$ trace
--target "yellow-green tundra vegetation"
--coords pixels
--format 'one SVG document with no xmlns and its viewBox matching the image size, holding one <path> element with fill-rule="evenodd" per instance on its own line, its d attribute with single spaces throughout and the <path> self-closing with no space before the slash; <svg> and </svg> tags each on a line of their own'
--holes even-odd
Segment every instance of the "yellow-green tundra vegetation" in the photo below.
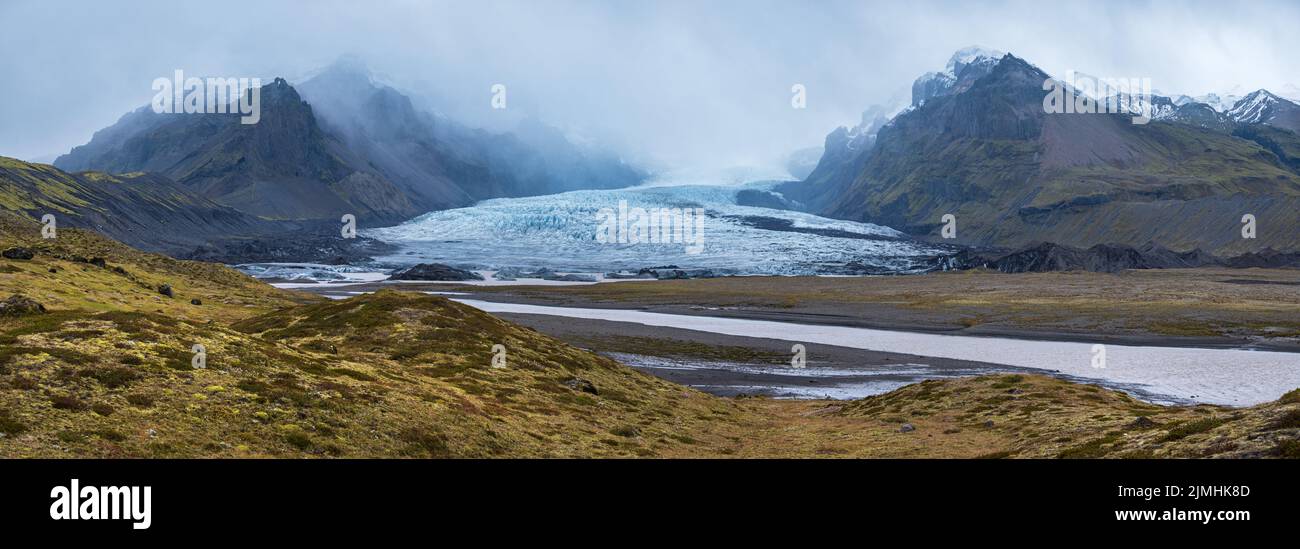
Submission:
<svg viewBox="0 0 1300 549">
<path fill-rule="evenodd" d="M 181 261 L 139 252 L 90 232 L 61 228 L 56 239 L 43 240 L 34 221 L 0 212 L 0 251 L 20 247 L 35 253 L 31 259 L 0 259 L 0 301 L 19 294 L 43 305 L 45 312 L 0 310 L 0 457 L 1105 457 L 1300 457 L 1300 392 L 1254 408 L 1164 407 L 1143 403 L 1121 393 L 1041 376 L 1003 375 L 920 383 L 883 395 L 850 402 L 718 398 L 638 372 L 610 360 L 440 297 L 389 290 L 339 301 L 273 288 L 220 265 Z M 492 367 L 493 345 L 507 348 L 505 368 Z M 195 344 L 205 347 L 206 367 L 193 366 Z"/>
</svg>

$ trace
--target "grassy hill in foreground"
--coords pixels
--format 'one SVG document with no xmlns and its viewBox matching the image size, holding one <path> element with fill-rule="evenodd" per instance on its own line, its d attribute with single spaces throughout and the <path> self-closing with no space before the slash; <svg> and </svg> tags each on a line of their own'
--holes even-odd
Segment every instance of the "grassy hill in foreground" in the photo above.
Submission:
<svg viewBox="0 0 1300 549">
<path fill-rule="evenodd" d="M 727 401 L 668 383 L 445 299 L 413 293 L 383 292 L 340 302 L 275 289 L 220 265 L 173 260 L 136 251 L 90 233 L 66 230 L 55 240 L 40 242 L 36 225 L 7 217 L 0 233 L 0 248 L 22 245 L 37 252 L 31 260 L 0 259 L 0 300 L 21 292 L 46 306 L 47 313 L 0 318 L 0 456 L 156 457 L 241 456 L 467 457 L 472 456 L 632 456 L 661 454 L 673 446 L 724 442 L 711 433 L 711 425 L 741 423 L 754 414 Z M 507 346 L 507 368 L 491 368 L 493 344 Z M 195 343 L 206 347 L 207 368 L 195 369 L 190 365 Z M 172 298 L 156 291 L 161 284 L 171 285 Z M 104 264 L 77 261 L 74 257 L 103 258 Z"/>
<path fill-rule="evenodd" d="M 1294 391 L 1278 402 L 1240 410 L 1208 406 L 1167 408 L 1142 403 L 1120 393 L 1041 376 L 994 376 L 923 383 L 860 401 L 840 402 L 717 398 L 631 370 L 618 363 L 443 298 L 389 290 L 336 302 L 276 289 L 222 266 L 174 260 L 136 251 L 88 232 L 60 231 L 58 240 L 41 241 L 35 223 L 0 214 L 0 250 L 22 245 L 36 252 L 31 259 L 0 259 L 0 301 L 21 293 L 45 305 L 46 312 L 0 313 L 0 457 L 834 457 L 1263 457 L 1300 455 L 1300 397 Z M 496 343 L 507 348 L 506 368 L 490 366 Z M 206 346 L 206 368 L 193 368 L 191 347 Z M 162 283 L 171 286 L 172 297 L 157 291 Z"/>
</svg>

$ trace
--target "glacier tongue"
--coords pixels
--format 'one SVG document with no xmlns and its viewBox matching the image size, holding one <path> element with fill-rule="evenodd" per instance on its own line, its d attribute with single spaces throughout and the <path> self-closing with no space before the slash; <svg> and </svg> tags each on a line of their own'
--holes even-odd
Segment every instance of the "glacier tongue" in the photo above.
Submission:
<svg viewBox="0 0 1300 549">
<path fill-rule="evenodd" d="M 363 235 L 396 245 L 398 253 L 376 259 L 382 263 L 396 265 L 430 262 L 489 270 L 507 267 L 544 268 L 565 272 L 609 272 L 672 265 L 685 269 L 705 269 L 724 274 L 806 275 L 813 274 L 860 274 L 864 272 L 905 272 L 923 269 L 940 248 L 911 240 L 892 228 L 865 223 L 835 220 L 799 212 L 738 205 L 737 194 L 740 190 L 766 191 L 774 185 L 770 182 L 739 185 L 695 185 L 653 186 L 614 190 L 589 190 L 534 197 L 485 200 L 471 207 L 431 212 L 398 226 L 361 231 Z M 596 241 L 601 209 L 619 210 L 621 200 L 630 208 L 704 208 L 702 250 L 693 250 L 684 242 L 619 244 Z"/>
</svg>

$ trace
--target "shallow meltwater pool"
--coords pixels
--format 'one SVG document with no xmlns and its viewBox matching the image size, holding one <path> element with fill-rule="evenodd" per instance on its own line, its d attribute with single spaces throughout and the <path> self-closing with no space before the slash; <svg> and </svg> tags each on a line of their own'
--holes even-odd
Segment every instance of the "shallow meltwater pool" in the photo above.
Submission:
<svg viewBox="0 0 1300 549">
<path fill-rule="evenodd" d="M 718 396 L 765 396 L 783 399 L 857 399 L 885 393 L 923 380 L 975 376 L 1008 371 L 998 366 L 937 369 L 925 364 L 896 364 L 855 368 L 810 366 L 800 369 L 770 364 L 760 364 L 663 357 L 626 353 L 609 352 L 602 353 L 632 368 Z"/>
<path fill-rule="evenodd" d="M 1222 349 L 1104 344 L 1105 362 L 1097 361 L 1097 347 L 1093 343 L 947 335 L 742 319 L 656 313 L 642 311 L 541 306 L 452 298 L 457 301 L 490 313 L 517 313 L 627 322 L 737 336 L 775 339 L 808 344 L 820 344 L 877 351 L 981 362 L 1040 371 L 1129 391 L 1146 400 L 1164 403 L 1203 403 L 1244 406 L 1275 400 L 1287 391 L 1300 387 L 1300 353 Z M 864 380 L 870 391 L 887 386 L 895 380 Z M 837 391 L 821 390 L 824 395 L 836 398 Z M 938 372 L 928 377 L 946 377 Z M 915 369 L 917 364 L 899 367 Z"/>
</svg>

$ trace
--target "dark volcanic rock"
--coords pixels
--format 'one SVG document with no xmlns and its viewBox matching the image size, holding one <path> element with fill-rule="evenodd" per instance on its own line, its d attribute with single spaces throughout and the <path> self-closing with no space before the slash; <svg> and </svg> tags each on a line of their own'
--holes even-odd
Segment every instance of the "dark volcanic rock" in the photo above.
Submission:
<svg viewBox="0 0 1300 549">
<path fill-rule="evenodd" d="M 440 264 L 418 264 L 413 266 L 395 271 L 390 276 L 391 280 L 441 281 L 457 281 L 484 280 L 482 276 L 474 272 L 460 269 Z"/>
<path fill-rule="evenodd" d="M 1155 421 L 1145 416 L 1140 416 L 1126 426 L 1126 428 L 1135 430 L 1148 429 L 1152 428 L 1158 425 Z"/>
<path fill-rule="evenodd" d="M 1142 256 L 1136 249 L 1124 246 L 1100 245 L 1084 250 L 1048 243 L 1044 243 L 1014 253 L 999 259 L 993 264 L 997 270 L 1010 273 L 1081 270 L 1100 272 L 1117 272 L 1128 269 L 1147 268 Z"/>
<path fill-rule="evenodd" d="M 369 262 L 374 255 L 394 252 L 395 247 L 376 240 L 363 237 L 343 239 L 331 227 L 323 230 L 289 232 L 273 237 L 234 238 L 222 240 L 195 248 L 191 252 L 176 254 L 177 258 L 230 264 L 279 262 L 288 263 L 317 263 L 329 265 L 348 265 Z"/>
<path fill-rule="evenodd" d="M 533 270 L 528 270 L 517 267 L 504 267 L 493 274 L 493 279 L 511 281 L 520 278 L 544 278 L 559 275 L 556 272 L 548 268 L 541 268 Z"/>
<path fill-rule="evenodd" d="M 636 277 L 639 278 L 653 278 L 663 280 L 705 278 L 714 278 L 724 276 L 731 273 L 722 272 L 711 269 L 684 269 L 674 265 L 662 266 L 644 268 L 639 270 Z M 621 278 L 631 278 L 626 275 Z"/>
<path fill-rule="evenodd" d="M 1200 250 L 1185 252 L 1176 252 L 1151 244 L 1138 248 L 1117 244 L 1100 244 L 1087 249 L 1075 248 L 1052 243 L 1042 243 L 1009 253 L 999 253 L 992 251 L 965 250 L 944 260 L 943 267 L 954 269 L 987 268 L 1009 273 L 1065 271 L 1085 271 L 1114 273 L 1129 269 L 1184 268 L 1221 264 L 1218 259 Z"/>
<path fill-rule="evenodd" d="M 168 284 L 163 284 L 158 287 L 158 292 L 163 295 L 169 297 L 174 297 L 172 287 Z"/>
<path fill-rule="evenodd" d="M 598 280 L 595 276 L 583 274 L 558 274 L 544 278 L 546 280 L 551 281 L 574 282 L 597 282 Z"/>
<path fill-rule="evenodd" d="M 0 317 L 11 317 L 24 316 L 36 314 L 42 314 L 46 312 L 45 307 L 38 302 L 21 294 L 16 294 L 3 301 L 0 301 Z"/>
<path fill-rule="evenodd" d="M 21 247 L 6 248 L 3 252 L 0 252 L 0 256 L 8 259 L 23 260 L 30 260 L 36 255 L 32 250 Z"/>
<path fill-rule="evenodd" d="M 530 271 L 515 267 L 506 267 L 498 271 L 492 275 L 494 279 L 506 281 L 511 281 L 521 278 L 534 278 L 552 281 L 581 282 L 596 282 L 597 278 L 593 275 L 579 274 L 562 274 L 546 267 Z"/>
<path fill-rule="evenodd" d="M 629 271 L 609 272 L 604 275 L 606 279 L 651 279 L 655 277 L 648 273 L 643 271 L 634 273 Z"/>
<path fill-rule="evenodd" d="M 575 377 L 563 382 L 564 385 L 575 390 L 592 394 L 598 394 L 597 388 L 589 381 L 585 379 Z"/>
<path fill-rule="evenodd" d="M 1262 268 L 1295 267 L 1300 267 L 1300 253 L 1295 252 L 1285 253 L 1274 250 L 1270 248 L 1257 252 L 1253 252 L 1244 254 L 1225 260 L 1224 264 L 1230 267 L 1245 268 L 1257 267 Z"/>
<path fill-rule="evenodd" d="M 950 255 L 930 257 L 931 270 L 959 270 L 985 268 L 1008 273 L 1064 271 L 1085 271 L 1115 273 L 1130 269 L 1161 269 L 1221 266 L 1236 268 L 1300 268 L 1300 252 L 1280 252 L 1270 248 L 1222 259 L 1200 249 L 1183 252 L 1176 252 L 1152 243 L 1137 248 L 1119 244 L 1100 244 L 1087 249 L 1082 249 L 1051 243 L 1041 243 L 1015 251 L 967 248 Z"/>
</svg>

